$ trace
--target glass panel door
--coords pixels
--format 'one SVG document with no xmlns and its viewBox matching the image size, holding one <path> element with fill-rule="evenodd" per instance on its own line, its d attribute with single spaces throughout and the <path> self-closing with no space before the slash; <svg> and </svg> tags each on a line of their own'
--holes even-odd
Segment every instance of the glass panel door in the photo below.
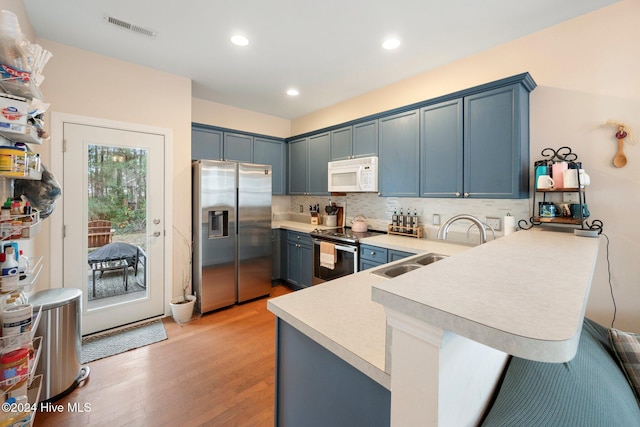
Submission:
<svg viewBox="0 0 640 427">
<path fill-rule="evenodd" d="M 84 293 L 82 327 L 84 335 L 124 325 L 164 314 L 164 136 L 154 134 L 93 126 L 65 123 L 64 182 L 63 194 L 65 235 L 64 240 L 63 267 L 64 287 L 77 287 Z"/>
</svg>

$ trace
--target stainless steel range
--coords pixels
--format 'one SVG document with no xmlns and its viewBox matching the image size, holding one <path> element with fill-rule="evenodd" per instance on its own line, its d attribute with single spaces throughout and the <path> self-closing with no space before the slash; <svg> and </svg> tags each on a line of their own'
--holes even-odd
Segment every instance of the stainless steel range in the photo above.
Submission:
<svg viewBox="0 0 640 427">
<path fill-rule="evenodd" d="M 359 245 L 360 239 L 380 234 L 379 232 L 372 232 L 356 233 L 347 228 L 336 228 L 338 229 L 320 230 L 316 229 L 310 233 L 314 244 L 313 251 L 313 284 L 318 284 L 323 282 L 341 277 L 357 272 L 359 268 Z M 322 242 L 333 244 L 335 248 L 335 256 L 333 268 L 321 265 L 321 246 Z"/>
</svg>

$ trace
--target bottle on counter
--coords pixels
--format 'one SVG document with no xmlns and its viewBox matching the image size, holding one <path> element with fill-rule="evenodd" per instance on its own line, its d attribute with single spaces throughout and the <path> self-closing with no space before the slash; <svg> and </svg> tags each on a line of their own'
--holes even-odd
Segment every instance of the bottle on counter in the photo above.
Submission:
<svg viewBox="0 0 640 427">
<path fill-rule="evenodd" d="M 398 230 L 398 217 L 397 210 L 398 209 L 394 208 L 394 212 L 392 216 L 392 230 L 393 232 L 397 232 Z"/>
<path fill-rule="evenodd" d="M 414 208 L 414 214 L 412 218 L 412 223 L 413 233 L 414 235 L 418 235 L 419 219 L 416 208 L 415 210 Z"/>
</svg>

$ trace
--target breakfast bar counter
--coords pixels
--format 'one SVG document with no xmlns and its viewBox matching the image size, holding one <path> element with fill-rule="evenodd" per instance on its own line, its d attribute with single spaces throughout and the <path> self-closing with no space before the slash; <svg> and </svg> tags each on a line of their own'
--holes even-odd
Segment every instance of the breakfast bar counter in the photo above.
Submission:
<svg viewBox="0 0 640 427">
<path fill-rule="evenodd" d="M 568 233 L 533 230 L 515 233 L 476 247 L 471 247 L 432 240 L 407 238 L 387 235 L 365 239 L 364 243 L 420 252 L 435 252 L 453 256 L 393 279 L 384 279 L 368 270 L 270 300 L 268 304 L 269 310 L 384 385 L 388 384 L 384 368 L 385 315 L 383 305 L 514 355 L 533 360 L 556 362 L 570 360 L 575 352 L 597 255 L 599 238 L 578 237 Z"/>
<path fill-rule="evenodd" d="M 373 288 L 373 300 L 387 307 L 448 331 L 453 332 L 507 353 L 527 359 L 545 362 L 564 362 L 572 359 L 576 352 L 598 250 L 599 238 L 578 237 L 571 233 L 537 230 L 518 232 L 474 248 L 421 269 L 402 275 L 391 281 L 376 284 Z"/>
<path fill-rule="evenodd" d="M 390 279 L 374 274 L 381 266 L 269 300 L 268 307 L 278 318 L 278 327 L 283 337 L 278 349 L 292 335 L 286 330 L 294 330 L 319 347 L 306 351 L 306 358 L 325 350 L 389 392 L 391 407 L 380 416 L 391 413 L 391 426 L 406 425 L 417 419 L 425 420 L 425 425 L 466 425 L 477 421 L 488 403 L 509 355 L 542 362 L 563 362 L 571 360 L 576 353 L 599 246 L 600 238 L 578 237 L 571 233 L 536 229 L 519 232 L 473 247 L 423 239 L 382 236 L 363 239 L 363 243 L 417 253 L 434 252 L 449 257 Z M 299 415 L 308 409 L 303 403 L 316 398 L 316 414 L 322 414 L 323 405 L 336 403 L 335 387 L 317 395 L 289 399 L 307 387 L 316 388 L 314 381 L 302 383 L 298 380 L 297 387 L 288 387 L 293 393 L 278 387 L 278 413 L 287 414 L 286 408 L 298 407 L 293 411 Z M 301 378 L 309 372 L 329 370 L 315 379 L 341 377 L 321 362 L 317 361 L 287 374 L 288 366 L 279 362 L 276 378 Z M 289 345 L 287 353 L 294 356 L 298 352 Z M 412 261 L 411 257 L 394 262 L 400 264 Z M 289 357 L 287 362 L 301 367 Z"/>
</svg>

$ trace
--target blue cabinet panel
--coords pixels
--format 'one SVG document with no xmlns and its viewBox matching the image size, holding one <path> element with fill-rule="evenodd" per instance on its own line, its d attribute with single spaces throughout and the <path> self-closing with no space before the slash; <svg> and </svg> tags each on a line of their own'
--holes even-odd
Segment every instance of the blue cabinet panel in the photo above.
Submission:
<svg viewBox="0 0 640 427">
<path fill-rule="evenodd" d="M 253 137 L 248 135 L 224 132 L 224 159 L 241 162 L 253 163 Z"/>
<path fill-rule="evenodd" d="M 529 154 L 528 101 L 528 92 L 520 83 L 464 97 L 464 189 L 467 197 L 490 198 L 516 198 L 528 196 L 528 158 Z"/>
<path fill-rule="evenodd" d="M 221 131 L 192 127 L 191 146 L 191 150 L 192 160 L 200 160 L 204 159 L 213 160 L 222 160 L 222 155 L 223 133 Z"/>
<path fill-rule="evenodd" d="M 425 107 L 420 110 L 421 118 L 420 146 L 421 168 L 421 197 L 460 197 L 463 192 L 463 103 L 461 98 Z"/>
<path fill-rule="evenodd" d="M 312 195 L 328 195 L 328 163 L 331 158 L 331 138 L 330 133 L 327 132 L 315 135 L 308 138 L 309 144 L 309 181 L 308 193 Z"/>
<path fill-rule="evenodd" d="M 256 164 L 268 164 L 272 166 L 272 194 L 277 195 L 286 195 L 286 172 L 285 168 L 286 150 L 286 144 L 281 141 L 258 137 L 255 136 L 253 146 L 253 162 Z"/>
<path fill-rule="evenodd" d="M 352 427 L 357 426 L 378 427 L 388 427 L 390 423 L 391 392 L 281 319 L 277 319 L 276 380 L 276 405 L 275 423 L 277 427 L 294 426 L 317 427 Z"/>
<path fill-rule="evenodd" d="M 385 263 L 373 261 L 361 258 L 359 261 L 359 271 L 362 271 L 380 266 L 384 264 Z"/>
<path fill-rule="evenodd" d="M 351 158 L 352 152 L 352 127 L 351 126 L 339 129 L 338 129 L 331 132 L 331 160 L 342 160 Z"/>
<path fill-rule="evenodd" d="M 288 282 L 300 288 L 311 286 L 313 274 L 313 249 L 311 237 L 308 234 L 291 231 L 287 231 L 287 274 L 286 278 Z"/>
<path fill-rule="evenodd" d="M 388 252 L 388 262 L 391 262 L 406 258 L 416 254 L 397 250 L 392 250 L 391 248 Z"/>
<path fill-rule="evenodd" d="M 306 138 L 302 138 L 294 141 L 289 142 L 288 146 L 289 154 L 288 172 L 289 178 L 289 189 L 288 193 L 294 195 L 303 195 L 307 193 L 308 189 L 308 162 L 309 154 L 308 149 L 309 145 Z"/>
<path fill-rule="evenodd" d="M 331 131 L 331 160 L 340 160 L 363 157 L 378 156 L 378 119 L 360 123 Z"/>
<path fill-rule="evenodd" d="M 377 119 L 353 125 L 353 134 L 352 153 L 353 157 L 361 157 L 378 156 L 378 143 L 379 145 L 378 136 L 378 121 Z"/>
<path fill-rule="evenodd" d="M 379 147 L 380 151 L 379 166 L 379 182 L 380 196 L 418 197 L 420 177 L 419 168 L 419 113 L 417 109 L 385 117 L 379 119 Z"/>
<path fill-rule="evenodd" d="M 363 259 L 376 262 L 383 264 L 387 262 L 388 254 L 388 249 L 375 246 L 361 244 L 360 248 L 360 258 Z"/>
</svg>

